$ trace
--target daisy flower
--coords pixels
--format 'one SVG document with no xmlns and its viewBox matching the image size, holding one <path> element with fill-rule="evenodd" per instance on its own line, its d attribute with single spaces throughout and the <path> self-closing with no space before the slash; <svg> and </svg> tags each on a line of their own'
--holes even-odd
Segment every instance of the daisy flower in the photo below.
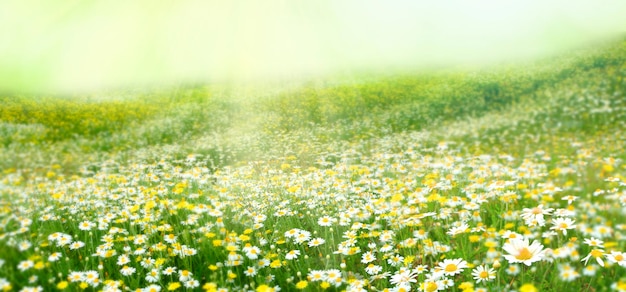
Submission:
<svg viewBox="0 0 626 292">
<path fill-rule="evenodd" d="M 67 234 L 62 234 L 58 240 L 57 241 L 57 246 L 60 247 L 70 244 L 72 241 L 72 236 Z"/>
<path fill-rule="evenodd" d="M 438 264 L 438 267 L 442 270 L 445 275 L 452 276 L 459 274 L 463 271 L 463 269 L 468 267 L 467 262 L 464 260 L 460 258 L 456 259 L 446 259 Z"/>
<path fill-rule="evenodd" d="M 553 220 L 553 226 L 550 228 L 551 230 L 560 231 L 565 235 L 566 235 L 568 229 L 572 229 L 576 227 L 573 220 L 569 218 L 565 218 L 559 217 Z"/>
<path fill-rule="evenodd" d="M 369 251 L 362 254 L 362 258 L 361 262 L 365 264 L 369 263 L 377 259 L 373 252 Z"/>
<path fill-rule="evenodd" d="M 80 230 L 87 231 L 91 230 L 95 225 L 96 224 L 89 221 L 84 221 L 80 223 L 78 227 L 79 227 Z"/>
<path fill-rule="evenodd" d="M 0 289 L 4 291 L 10 291 L 12 288 L 12 286 L 10 282 L 5 278 L 0 278 Z"/>
<path fill-rule="evenodd" d="M 294 228 L 289 230 L 284 233 L 285 237 L 290 238 L 295 238 L 300 232 L 300 230 L 296 228 Z"/>
<path fill-rule="evenodd" d="M 145 278 L 146 281 L 150 283 L 155 283 L 159 281 L 160 277 L 160 271 L 157 269 L 151 269 L 147 274 Z"/>
<path fill-rule="evenodd" d="M 294 239 L 296 243 L 303 243 L 307 241 L 311 238 L 311 233 L 305 230 L 301 230 L 300 233 L 295 236 L 295 239 Z"/>
<path fill-rule="evenodd" d="M 414 269 L 417 274 L 421 274 L 427 272 L 428 272 L 428 266 L 424 265 L 419 265 L 414 268 Z"/>
<path fill-rule="evenodd" d="M 255 246 L 247 246 L 243 248 L 243 252 L 244 251 L 246 256 L 250 259 L 258 259 L 259 255 L 261 252 L 260 248 L 259 248 Z"/>
<path fill-rule="evenodd" d="M 261 267 L 266 267 L 270 265 L 271 261 L 269 259 L 263 258 L 264 259 L 260 259 L 257 263 L 258 266 Z"/>
<path fill-rule="evenodd" d="M 255 276 L 257 273 L 256 268 L 252 266 L 248 266 L 246 270 L 244 272 L 245 275 L 248 276 Z"/>
<path fill-rule="evenodd" d="M 416 239 L 421 240 L 427 239 L 428 237 L 428 232 L 423 229 L 418 229 L 420 230 L 413 231 L 413 235 Z"/>
<path fill-rule="evenodd" d="M 427 280 L 419 284 L 419 291 L 436 291 L 443 290 L 445 289 L 441 282 L 442 281 L 434 280 L 430 279 L 429 281 L 427 278 Z"/>
<path fill-rule="evenodd" d="M 604 248 L 604 243 L 602 240 L 591 237 L 592 238 L 584 239 L 584 243 L 588 245 L 593 247 Z"/>
<path fill-rule="evenodd" d="M 189 281 L 193 275 L 193 273 L 188 270 L 181 270 L 177 273 L 179 273 L 179 281 L 184 282 Z"/>
<path fill-rule="evenodd" d="M 130 262 L 130 258 L 125 254 L 123 254 L 118 257 L 117 264 L 118 265 L 122 266 L 125 265 Z"/>
<path fill-rule="evenodd" d="M 595 258 L 597 263 L 601 266 L 604 267 L 604 262 L 602 259 L 602 258 L 604 255 L 604 250 L 600 249 L 593 249 L 588 255 L 581 260 L 586 265 L 588 261 L 591 257 Z"/>
<path fill-rule="evenodd" d="M 365 268 L 365 271 L 370 275 L 375 275 L 381 272 L 382 271 L 382 267 L 378 265 L 370 264 Z"/>
<path fill-rule="evenodd" d="M 147 269 L 152 267 L 156 262 L 156 260 L 148 257 L 140 261 L 140 264 L 142 267 Z"/>
<path fill-rule="evenodd" d="M 403 263 L 404 259 L 404 257 L 400 255 L 396 254 L 387 259 L 387 263 L 393 266 L 399 266 Z"/>
<path fill-rule="evenodd" d="M 32 245 L 29 241 L 25 240 L 19 243 L 18 248 L 21 251 L 25 251 L 29 249 Z"/>
<path fill-rule="evenodd" d="M 502 236 L 502 238 L 507 239 L 518 238 L 522 238 L 524 237 L 520 234 L 519 233 L 508 230 L 506 230 Z"/>
<path fill-rule="evenodd" d="M 394 249 L 395 248 L 391 245 L 386 243 L 387 244 L 385 244 L 380 248 L 380 252 L 381 252 L 385 253 L 390 251 Z"/>
<path fill-rule="evenodd" d="M 323 216 L 318 219 L 318 225 L 325 227 L 332 226 L 333 223 L 337 222 L 337 219 L 329 216 Z"/>
<path fill-rule="evenodd" d="M 184 286 L 189 289 L 192 289 L 197 287 L 201 285 L 200 284 L 199 281 L 194 279 L 187 280 L 189 281 L 184 282 Z"/>
<path fill-rule="evenodd" d="M 559 266 L 559 271 L 560 271 L 559 275 L 562 280 L 568 282 L 572 281 L 580 277 L 580 274 L 572 267 L 568 264 L 563 264 Z"/>
<path fill-rule="evenodd" d="M 503 245 L 503 250 L 509 254 L 504 256 L 506 260 L 510 263 L 522 263 L 529 266 L 534 262 L 539 261 L 543 258 L 544 254 L 543 246 L 535 240 L 530 245 L 528 239 L 521 239 L 513 238 Z"/>
<path fill-rule="evenodd" d="M 77 282 L 84 281 L 85 277 L 84 278 L 84 273 L 80 272 L 74 272 L 76 271 L 72 272 L 68 275 L 67 280 L 71 282 Z"/>
<path fill-rule="evenodd" d="M 76 241 L 72 243 L 71 243 L 69 247 L 71 250 L 75 250 L 80 248 L 86 245 L 85 244 L 85 243 L 80 241 Z"/>
<path fill-rule="evenodd" d="M 42 286 L 33 287 L 25 286 L 19 291 L 22 292 L 39 292 L 44 291 Z"/>
<path fill-rule="evenodd" d="M 143 292 L 160 292 L 162 288 L 161 287 L 161 286 L 154 284 L 153 284 L 146 287 L 141 290 Z"/>
<path fill-rule="evenodd" d="M 472 275 L 474 278 L 478 283 L 483 282 L 487 282 L 492 280 L 495 279 L 496 275 L 496 271 L 492 268 L 488 268 L 483 265 L 481 265 L 477 267 L 472 271 Z"/>
<path fill-rule="evenodd" d="M 19 270 L 23 272 L 33 267 L 34 266 L 34 262 L 30 260 L 26 260 L 19 263 L 17 267 Z"/>
<path fill-rule="evenodd" d="M 177 240 L 177 236 L 173 234 L 169 233 L 171 234 L 166 234 L 164 237 L 164 239 L 166 242 L 171 244 L 176 242 Z"/>
<path fill-rule="evenodd" d="M 469 226 L 468 224 L 463 222 L 459 226 L 455 226 L 450 229 L 446 232 L 447 234 L 453 237 L 459 234 L 465 233 L 469 228 Z"/>
<path fill-rule="evenodd" d="M 600 269 L 599 268 L 597 265 L 594 264 L 588 265 L 582 269 L 584 270 L 582 271 L 583 275 L 588 276 L 595 276 L 596 272 Z"/>
<path fill-rule="evenodd" d="M 322 238 L 317 237 L 319 238 L 314 238 L 308 242 L 308 246 L 311 247 L 313 247 L 321 245 L 325 243 L 325 240 Z"/>
<path fill-rule="evenodd" d="M 300 254 L 300 250 L 291 250 L 285 255 L 285 259 L 292 260 L 297 258 Z"/>
<path fill-rule="evenodd" d="M 97 285 L 99 282 L 99 274 L 97 271 L 91 270 L 83 273 L 85 282 L 86 282 L 91 285 Z"/>
<path fill-rule="evenodd" d="M 542 204 L 538 206 L 531 209 L 525 207 L 522 211 L 521 217 L 524 219 L 527 225 L 535 225 L 544 226 L 545 222 L 544 215 L 549 215 L 555 209 L 551 208 L 544 208 Z"/>
<path fill-rule="evenodd" d="M 62 254 L 59 252 L 55 252 L 51 254 L 48 257 L 48 261 L 53 262 L 57 261 L 61 258 Z"/>
<path fill-rule="evenodd" d="M 120 271 L 121 274 L 125 276 L 129 276 L 135 273 L 136 271 L 137 270 L 133 267 L 125 266 L 124 265 Z"/>
<path fill-rule="evenodd" d="M 519 266 L 514 264 L 510 265 L 509 265 L 505 271 L 508 275 L 514 275 L 512 276 L 519 274 L 521 270 Z"/>
<path fill-rule="evenodd" d="M 611 253 L 607 255 L 607 260 L 612 263 L 616 263 L 621 266 L 624 267 L 626 267 L 626 253 L 622 252 L 615 251 L 611 251 Z"/>
<path fill-rule="evenodd" d="M 325 280 L 332 283 L 337 282 L 338 279 L 341 279 L 341 274 L 340 270 L 336 269 L 330 269 L 326 271 L 324 279 Z"/>
<path fill-rule="evenodd" d="M 326 273 L 325 275 L 324 271 L 318 270 L 312 270 L 308 273 L 307 278 L 311 281 L 322 281 L 326 279 Z"/>
</svg>

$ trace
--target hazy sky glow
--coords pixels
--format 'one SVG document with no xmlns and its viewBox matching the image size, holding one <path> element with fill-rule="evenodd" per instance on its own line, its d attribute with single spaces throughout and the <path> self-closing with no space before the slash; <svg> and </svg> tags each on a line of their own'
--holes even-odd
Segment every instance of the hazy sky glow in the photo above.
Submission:
<svg viewBox="0 0 626 292">
<path fill-rule="evenodd" d="M 607 38 L 626 34 L 626 1 L 500 1 L 418 1 L 316 0 L 291 1 L 287 0 L 211 1 L 94 1 L 72 0 L 43 2 L 10 0 L 0 3 L 0 91 L 69 92 L 104 89 L 110 87 L 234 80 L 256 80 L 297 77 L 364 70 L 420 69 L 448 65 L 471 64 L 540 56 Z"/>
</svg>

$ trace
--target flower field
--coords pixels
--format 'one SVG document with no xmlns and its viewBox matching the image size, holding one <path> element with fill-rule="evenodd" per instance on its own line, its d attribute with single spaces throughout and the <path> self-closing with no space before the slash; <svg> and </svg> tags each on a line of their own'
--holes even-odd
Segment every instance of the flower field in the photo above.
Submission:
<svg viewBox="0 0 626 292">
<path fill-rule="evenodd" d="M 312 81 L 278 86 L 206 85 L 123 93 L 124 98 L 74 97 L 0 97 L 0 257 L 0 291 L 401 291 L 626 291 L 626 43 L 622 41 L 602 48 L 571 53 L 551 60 L 471 71 L 436 72 L 429 74 Z"/>
</svg>

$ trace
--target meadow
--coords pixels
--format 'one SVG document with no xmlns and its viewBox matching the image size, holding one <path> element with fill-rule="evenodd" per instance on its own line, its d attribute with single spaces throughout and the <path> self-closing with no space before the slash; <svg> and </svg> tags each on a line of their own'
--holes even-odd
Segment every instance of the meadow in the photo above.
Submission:
<svg viewBox="0 0 626 292">
<path fill-rule="evenodd" d="M 434 291 L 626 291 L 626 42 L 620 42 L 574 51 L 548 59 L 475 69 L 381 75 L 371 74 L 273 84 L 194 84 L 168 88 L 120 89 L 90 95 L 54 96 L 6 94 L 0 97 L 0 285 L 2 291 Z"/>
</svg>

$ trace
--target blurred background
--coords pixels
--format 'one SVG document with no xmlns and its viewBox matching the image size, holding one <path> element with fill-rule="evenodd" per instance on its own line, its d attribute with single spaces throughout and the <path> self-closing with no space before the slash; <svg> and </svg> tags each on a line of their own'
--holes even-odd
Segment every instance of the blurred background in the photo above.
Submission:
<svg viewBox="0 0 626 292">
<path fill-rule="evenodd" d="M 87 1 L 77 0 L 55 1 L 9 1 L 0 2 L 0 92 L 54 93 L 58 94 L 91 92 L 104 89 L 202 82 L 233 82 L 262 81 L 305 78 L 331 74 L 354 74 L 361 72 L 419 71 L 452 66 L 471 66 L 537 58 L 623 36 L 626 32 L 626 1 L 608 0 L 580 1 L 370 1 L 366 0 L 240 1 Z"/>
</svg>

